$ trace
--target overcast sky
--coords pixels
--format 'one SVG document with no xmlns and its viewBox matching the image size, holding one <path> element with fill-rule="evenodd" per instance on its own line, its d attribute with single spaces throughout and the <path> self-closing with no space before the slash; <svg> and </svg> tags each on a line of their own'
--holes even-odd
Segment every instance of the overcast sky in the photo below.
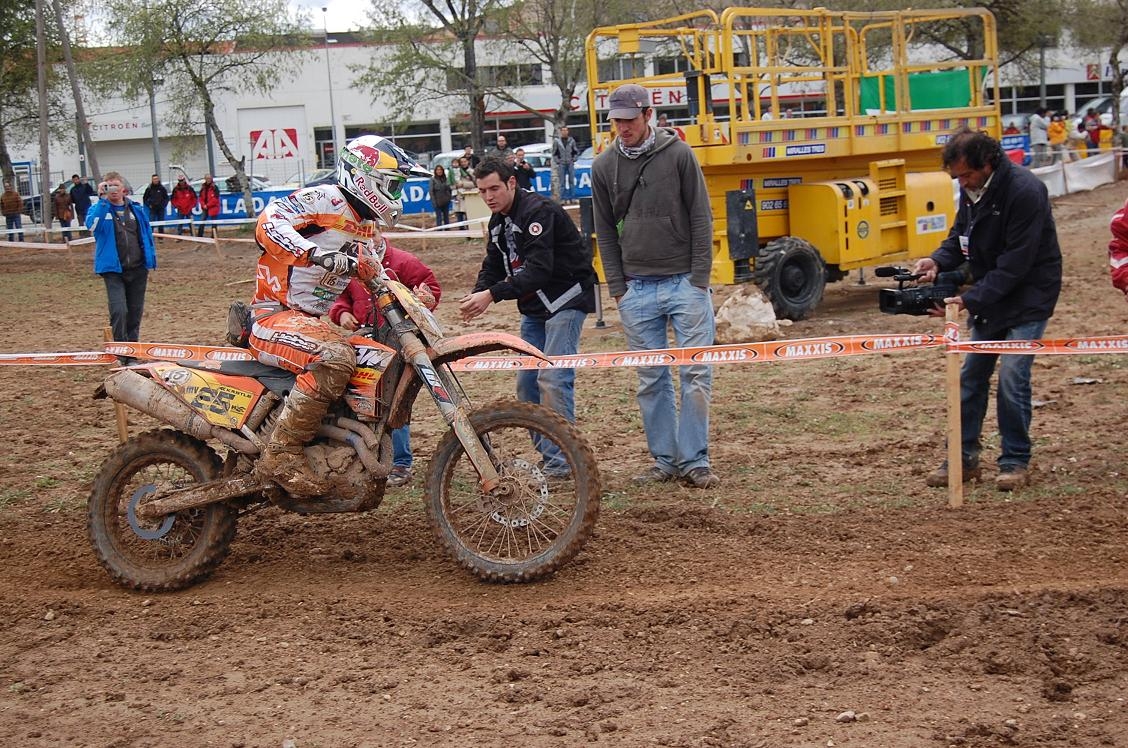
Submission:
<svg viewBox="0 0 1128 748">
<path fill-rule="evenodd" d="M 328 31 L 333 32 L 350 31 L 368 24 L 367 14 L 372 5 L 366 0 L 289 0 L 293 7 L 306 10 L 312 28 L 318 30 L 323 28 L 323 15 L 320 8 L 324 7 L 328 9 L 324 15 L 327 22 Z"/>
</svg>

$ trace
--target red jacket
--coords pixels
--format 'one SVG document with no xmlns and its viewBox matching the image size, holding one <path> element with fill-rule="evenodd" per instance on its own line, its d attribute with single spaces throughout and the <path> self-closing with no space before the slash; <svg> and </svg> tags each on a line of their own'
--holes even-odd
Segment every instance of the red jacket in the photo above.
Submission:
<svg viewBox="0 0 1128 748">
<path fill-rule="evenodd" d="M 205 216 L 213 218 L 219 214 L 220 210 L 220 200 L 218 187 L 213 183 L 203 182 L 199 192 L 199 205 Z"/>
<path fill-rule="evenodd" d="M 190 184 L 178 182 L 172 191 L 171 198 L 171 202 L 174 208 L 182 215 L 190 215 L 197 205 L 197 194 Z"/>
<path fill-rule="evenodd" d="M 1124 206 L 1113 215 L 1110 227 L 1113 234 L 1113 238 L 1109 245 L 1109 251 L 1111 278 L 1113 285 L 1128 296 L 1128 201 Z"/>
<path fill-rule="evenodd" d="M 432 270 L 414 255 L 408 251 L 396 248 L 388 244 L 382 264 L 388 271 L 389 276 L 412 289 L 424 283 L 430 290 L 437 304 L 441 296 L 441 288 Z M 336 324 L 340 324 L 340 317 L 346 311 L 351 313 L 361 324 L 377 326 L 383 322 L 382 315 L 376 310 L 370 293 L 360 282 L 354 279 L 349 284 L 330 309 L 329 317 Z"/>
</svg>

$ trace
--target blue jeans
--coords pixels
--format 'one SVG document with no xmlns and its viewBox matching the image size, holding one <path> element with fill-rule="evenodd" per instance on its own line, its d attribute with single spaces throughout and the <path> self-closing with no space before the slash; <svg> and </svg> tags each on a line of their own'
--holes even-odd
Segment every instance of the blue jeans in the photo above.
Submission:
<svg viewBox="0 0 1128 748">
<path fill-rule="evenodd" d="M 408 424 L 393 430 L 391 435 L 393 448 L 393 465 L 401 467 L 411 467 L 413 463 L 413 457 L 410 444 L 410 425 Z"/>
<path fill-rule="evenodd" d="M 637 395 L 649 449 L 659 469 L 673 476 L 684 475 L 696 467 L 709 467 L 708 444 L 709 406 L 711 397 L 712 369 L 711 365 L 694 364 L 679 367 L 680 393 L 680 410 L 675 401 L 672 374 L 669 367 L 638 367 L 639 385 Z M 648 350 L 668 347 L 667 326 L 672 325 L 677 347 L 710 346 L 715 340 L 715 323 L 710 290 L 692 286 L 687 273 L 657 280 L 627 280 L 627 292 L 619 299 L 618 308 L 630 350 Z"/>
<path fill-rule="evenodd" d="M 575 194 L 575 168 L 573 163 L 561 163 L 557 165 L 558 180 L 560 187 L 562 200 L 569 200 L 574 198 Z"/>
<path fill-rule="evenodd" d="M 442 208 L 435 207 L 435 226 L 443 226 L 450 223 L 450 210 L 449 206 Z"/>
<path fill-rule="evenodd" d="M 114 341 L 139 341 L 139 331 L 143 313 L 148 269 L 143 265 L 120 273 L 108 272 L 102 274 L 107 293 L 111 325 Z"/>
<path fill-rule="evenodd" d="M 549 356 L 572 355 L 578 353 L 579 339 L 587 313 L 578 309 L 563 309 L 546 318 L 521 315 L 520 335 L 523 340 L 536 346 Z M 570 422 L 575 422 L 574 393 L 575 372 L 573 368 L 519 370 L 517 377 L 517 396 L 520 401 L 542 404 L 557 412 Z M 552 443 L 541 443 L 533 439 L 544 460 L 545 472 L 552 476 L 554 469 L 559 473 L 567 472 L 569 468 L 558 447 Z"/>
<path fill-rule="evenodd" d="M 22 229 L 22 216 L 18 214 L 14 215 L 5 215 L 7 230 Z M 15 234 L 8 234 L 4 237 L 9 241 L 24 241 L 24 235 L 22 231 Z"/>
<path fill-rule="evenodd" d="M 1032 416 L 1031 391 L 1031 371 L 1034 355 L 1004 355 L 973 353 L 966 356 L 961 369 L 961 404 L 962 456 L 966 466 L 977 467 L 982 449 L 980 435 L 987 409 L 990 381 L 997 359 L 1001 359 L 996 400 L 998 424 L 1001 442 L 1001 452 L 997 461 L 999 468 L 1026 467 L 1030 461 L 1031 447 L 1029 428 Z M 1047 324 L 1047 319 L 1020 324 L 1007 330 L 1004 340 L 1025 340 L 1040 339 Z M 989 339 L 973 325 L 970 340 L 975 341 Z"/>
</svg>

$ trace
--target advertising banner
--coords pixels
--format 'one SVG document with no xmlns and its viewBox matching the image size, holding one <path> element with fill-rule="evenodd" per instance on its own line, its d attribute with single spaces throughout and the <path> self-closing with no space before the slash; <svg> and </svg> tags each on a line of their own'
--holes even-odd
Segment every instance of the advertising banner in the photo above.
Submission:
<svg viewBox="0 0 1128 748">
<path fill-rule="evenodd" d="M 430 199 L 429 180 L 422 178 L 409 180 L 405 187 L 403 196 L 404 214 L 430 213 L 434 209 Z M 220 199 L 221 206 L 218 218 L 224 220 L 247 218 L 243 193 L 221 192 Z M 271 202 L 285 197 L 291 193 L 292 189 L 253 191 L 254 213 L 259 214 Z M 584 166 L 575 168 L 576 184 L 575 196 L 578 198 L 591 196 L 590 167 Z M 551 194 L 551 174 L 549 168 L 536 169 L 535 191 L 546 196 Z M 174 211 L 170 204 L 163 219 L 168 220 L 175 218 Z M 193 212 L 194 219 L 198 221 L 205 220 L 198 206 Z"/>
</svg>

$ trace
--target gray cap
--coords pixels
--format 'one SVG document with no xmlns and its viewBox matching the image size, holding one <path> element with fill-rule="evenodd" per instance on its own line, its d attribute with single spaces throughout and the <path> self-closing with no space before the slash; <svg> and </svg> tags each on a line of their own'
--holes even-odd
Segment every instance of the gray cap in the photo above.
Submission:
<svg viewBox="0 0 1128 748">
<path fill-rule="evenodd" d="M 651 106 L 649 92 L 643 87 L 636 84 L 624 84 L 615 89 L 610 95 L 608 101 L 609 108 L 608 119 L 632 119 L 641 114 L 643 109 Z"/>
</svg>

